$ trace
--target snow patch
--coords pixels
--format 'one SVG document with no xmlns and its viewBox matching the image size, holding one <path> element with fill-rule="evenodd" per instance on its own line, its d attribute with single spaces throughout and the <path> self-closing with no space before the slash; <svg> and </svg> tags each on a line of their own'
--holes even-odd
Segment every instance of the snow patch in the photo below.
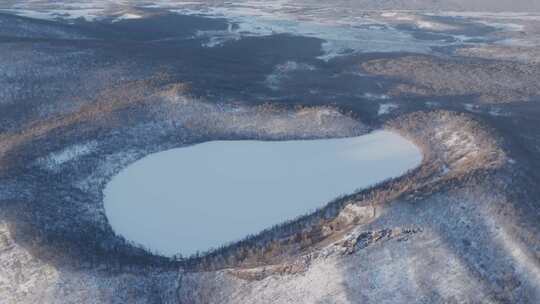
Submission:
<svg viewBox="0 0 540 304">
<path fill-rule="evenodd" d="M 59 166 L 66 163 L 77 159 L 83 156 L 90 154 L 97 148 L 98 144 L 95 140 L 87 143 L 80 144 L 76 144 L 72 146 L 66 148 L 60 151 L 52 153 L 45 158 L 38 161 L 41 165 L 50 170 L 53 171 L 57 170 Z"/>
<path fill-rule="evenodd" d="M 314 66 L 304 63 L 300 63 L 293 61 L 288 61 L 284 63 L 276 66 L 271 74 L 266 77 L 265 82 L 266 86 L 273 90 L 279 90 L 280 87 L 283 81 L 288 79 L 290 77 L 290 73 L 297 71 L 311 71 L 316 70 Z"/>
<path fill-rule="evenodd" d="M 388 95 L 384 94 L 365 93 L 364 93 L 362 96 L 364 98 L 370 100 L 387 100 L 391 98 Z"/>
<path fill-rule="evenodd" d="M 103 9 L 98 8 L 94 9 L 88 8 L 90 9 L 62 9 L 39 11 L 41 10 L 23 9 L 16 9 L 0 10 L 2 11 L 20 16 L 37 19 L 48 20 L 69 19 L 83 19 L 87 21 L 93 21 L 99 19 L 103 14 Z"/>
<path fill-rule="evenodd" d="M 436 13 L 426 13 L 426 14 L 442 16 L 458 17 L 462 17 L 480 19 L 508 20 L 529 21 L 540 21 L 540 14 L 536 13 L 510 12 L 473 12 L 459 11 L 461 12 L 453 11 L 440 11 Z"/>
<path fill-rule="evenodd" d="M 389 13 L 382 13 L 380 16 L 387 19 L 390 19 L 390 21 L 395 21 L 404 22 L 412 25 L 420 29 L 435 31 L 446 31 L 453 30 L 457 29 L 457 27 L 444 23 L 438 22 L 431 20 L 426 20 L 430 18 L 421 15 L 406 13 L 391 12 Z"/>
<path fill-rule="evenodd" d="M 481 112 L 479 106 L 474 104 L 467 103 L 463 105 L 466 110 L 470 112 L 477 113 Z"/>
<path fill-rule="evenodd" d="M 390 113 L 394 110 L 398 108 L 398 105 L 393 103 L 385 103 L 379 105 L 378 115 L 385 115 Z"/>
<path fill-rule="evenodd" d="M 502 109 L 498 107 L 491 107 L 488 113 L 492 116 L 509 116 L 509 114 Z"/>
<path fill-rule="evenodd" d="M 131 13 L 124 13 L 113 20 L 113 22 L 119 22 L 125 20 L 129 20 L 138 19 L 142 18 L 142 16 L 137 14 Z"/>
<path fill-rule="evenodd" d="M 444 147 L 444 151 L 445 157 L 448 161 L 447 166 L 452 169 L 456 168 L 465 163 L 479 154 L 480 148 L 479 144 L 476 139 L 466 132 L 453 132 L 446 128 L 440 127 L 435 130 L 435 138 L 441 142 Z"/>
</svg>

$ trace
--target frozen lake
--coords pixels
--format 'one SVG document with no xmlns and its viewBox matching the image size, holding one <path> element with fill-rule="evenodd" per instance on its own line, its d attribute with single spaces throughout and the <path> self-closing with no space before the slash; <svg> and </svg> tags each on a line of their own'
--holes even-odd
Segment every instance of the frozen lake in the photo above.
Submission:
<svg viewBox="0 0 540 304">
<path fill-rule="evenodd" d="M 357 190 L 392 177 L 396 177 L 421 164 L 422 154 L 415 145 L 398 135 L 387 131 L 379 131 L 355 138 L 277 142 L 249 141 L 214 141 L 152 154 L 130 165 L 113 178 L 104 190 L 106 214 L 114 230 L 127 239 L 168 256 L 178 253 L 188 255 L 234 241 L 272 226 L 319 208 L 340 195 L 353 193 Z"/>
</svg>

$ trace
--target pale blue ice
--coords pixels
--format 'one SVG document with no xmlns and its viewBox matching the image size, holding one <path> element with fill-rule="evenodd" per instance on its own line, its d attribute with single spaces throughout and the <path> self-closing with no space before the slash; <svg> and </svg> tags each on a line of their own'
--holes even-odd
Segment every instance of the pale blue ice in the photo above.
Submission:
<svg viewBox="0 0 540 304">
<path fill-rule="evenodd" d="M 130 165 L 113 178 L 104 191 L 106 213 L 114 230 L 127 239 L 168 256 L 178 253 L 188 255 L 240 239 L 282 222 L 313 211 L 337 197 L 402 174 L 420 164 L 423 155 L 416 146 L 397 134 L 385 131 L 378 131 L 364 136 L 340 139 L 271 142 L 257 141 L 214 141 L 152 154 Z"/>
</svg>

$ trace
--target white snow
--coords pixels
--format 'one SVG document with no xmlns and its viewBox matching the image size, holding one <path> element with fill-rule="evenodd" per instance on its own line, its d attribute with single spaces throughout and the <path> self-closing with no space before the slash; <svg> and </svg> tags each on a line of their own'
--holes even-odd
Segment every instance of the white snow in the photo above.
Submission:
<svg viewBox="0 0 540 304">
<path fill-rule="evenodd" d="M 481 113 L 480 108 L 478 105 L 466 103 L 466 104 L 463 105 L 466 110 L 474 113 L 479 113 L 480 111 Z"/>
<path fill-rule="evenodd" d="M 118 22 L 124 20 L 129 20 L 138 19 L 142 18 L 142 16 L 137 14 L 131 13 L 124 13 L 113 20 L 113 22 Z"/>
<path fill-rule="evenodd" d="M 418 20 L 416 23 L 416 24 L 419 28 L 426 29 L 439 29 L 444 28 L 444 26 L 438 23 L 422 20 Z"/>
<path fill-rule="evenodd" d="M 283 81 L 289 78 L 291 72 L 302 70 L 311 71 L 315 70 L 315 67 L 311 65 L 303 63 L 299 63 L 294 61 L 287 61 L 286 63 L 280 64 L 275 67 L 273 72 L 266 77 L 265 82 L 266 86 L 273 90 L 278 90 L 280 87 Z"/>
<path fill-rule="evenodd" d="M 493 116 L 508 116 L 509 114 L 502 109 L 498 107 L 491 107 L 488 113 Z"/>
<path fill-rule="evenodd" d="M 384 94 L 365 93 L 364 93 L 362 96 L 363 98 L 371 100 L 386 100 L 390 98 L 388 95 Z"/>
<path fill-rule="evenodd" d="M 295 6 L 287 1 L 275 1 L 271 3 L 254 1 L 245 1 L 238 3 L 226 3 L 220 6 L 186 5 L 181 9 L 182 2 L 176 4 L 177 8 L 169 10 L 182 14 L 199 15 L 214 18 L 225 18 L 236 25 L 234 29 L 218 32 L 202 32 L 198 35 L 205 34 L 211 39 L 205 46 L 217 46 L 224 42 L 251 36 L 266 36 L 274 34 L 289 34 L 308 37 L 318 38 L 324 41 L 322 47 L 324 54 L 318 58 L 322 60 L 329 60 L 339 56 L 361 52 L 387 52 L 400 51 L 425 53 L 430 51 L 432 46 L 439 45 L 438 42 L 417 40 L 409 34 L 386 26 L 375 26 L 378 22 L 367 17 L 360 17 L 356 16 L 347 18 L 323 17 L 317 12 L 310 14 L 303 8 Z"/>
<path fill-rule="evenodd" d="M 97 19 L 103 15 L 103 9 L 97 8 L 91 8 L 87 9 L 66 9 L 44 10 L 20 9 L 6 9 L 0 10 L 5 12 L 12 13 L 17 15 L 31 18 L 47 20 L 64 19 L 77 19 L 81 18 L 88 21 L 92 21 Z"/>
<path fill-rule="evenodd" d="M 425 13 L 428 15 L 435 15 L 457 17 L 462 17 L 478 19 L 508 20 L 531 21 L 535 21 L 540 20 L 540 13 L 509 12 L 471 12 L 461 11 L 457 12 L 449 11 L 439 11 L 436 13 Z"/>
<path fill-rule="evenodd" d="M 83 156 L 87 155 L 91 153 L 95 150 L 98 145 L 96 141 L 93 141 L 81 144 L 76 144 L 66 148 L 60 151 L 54 152 L 50 154 L 45 158 L 38 161 L 43 165 L 43 166 L 50 170 L 56 170 L 60 166 L 65 163 L 72 161 Z"/>
<path fill-rule="evenodd" d="M 391 22 L 399 21 L 414 25 L 418 28 L 423 29 L 437 31 L 446 31 L 456 29 L 456 27 L 445 23 L 437 22 L 433 20 L 429 20 L 426 16 L 419 15 L 413 12 L 407 12 L 404 11 L 400 12 L 389 12 L 381 13 L 381 17 L 385 18 Z"/>
<path fill-rule="evenodd" d="M 398 176 L 420 164 L 422 157 L 418 147 L 396 134 L 385 131 L 379 131 L 364 136 L 340 139 L 287 141 L 283 142 L 241 141 L 217 141 L 171 150 L 150 155 L 132 164 L 114 177 L 104 190 L 106 213 L 114 230 L 128 239 L 169 256 L 178 253 L 186 255 L 216 247 L 239 239 L 316 209 L 342 194 L 346 194 L 392 177 Z"/>
<path fill-rule="evenodd" d="M 394 110 L 398 108 L 398 105 L 393 103 L 384 103 L 379 105 L 378 115 L 385 115 L 390 113 Z"/>
<path fill-rule="evenodd" d="M 347 10 L 323 3 L 314 6 L 307 3 L 297 3 L 289 0 L 267 1 L 210 2 L 157 0 L 151 1 L 127 1 L 93 0 L 78 5 L 65 1 L 50 3 L 40 0 L 38 4 L 30 1 L 24 1 L 16 5 L 0 5 L 0 9 L 7 9 L 18 14 L 44 19 L 62 18 L 66 19 L 83 18 L 87 20 L 118 16 L 134 5 L 142 7 L 163 9 L 182 14 L 197 15 L 213 18 L 225 18 L 235 26 L 223 31 L 201 31 L 197 35 L 209 38 L 203 45 L 207 47 L 216 47 L 227 41 L 232 41 L 251 36 L 266 36 L 274 34 L 288 34 L 316 38 L 323 40 L 321 60 L 329 60 L 339 56 L 350 54 L 368 52 L 408 52 L 429 53 L 432 47 L 448 45 L 448 42 L 419 40 L 413 37 L 410 33 L 393 28 L 390 24 L 396 20 L 408 20 L 421 28 L 443 30 L 449 25 L 424 19 L 411 13 L 387 13 L 374 17 L 367 14 L 352 14 Z M 124 18 L 137 18 L 128 13 Z M 469 40 L 463 38 L 459 42 Z"/>
</svg>

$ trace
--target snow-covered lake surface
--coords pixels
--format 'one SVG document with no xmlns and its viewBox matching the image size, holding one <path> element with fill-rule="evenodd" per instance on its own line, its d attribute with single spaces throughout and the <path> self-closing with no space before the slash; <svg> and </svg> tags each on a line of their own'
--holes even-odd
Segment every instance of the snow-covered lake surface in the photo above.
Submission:
<svg viewBox="0 0 540 304">
<path fill-rule="evenodd" d="M 187 255 L 206 250 L 231 242 L 322 207 L 332 199 L 390 178 L 399 176 L 420 164 L 422 159 L 421 153 L 415 145 L 398 135 L 387 131 L 378 131 L 360 137 L 336 139 L 275 142 L 251 141 L 214 141 L 152 154 L 130 165 L 113 178 L 104 190 L 106 214 L 114 230 L 127 239 L 168 256 L 178 253 Z"/>
</svg>

